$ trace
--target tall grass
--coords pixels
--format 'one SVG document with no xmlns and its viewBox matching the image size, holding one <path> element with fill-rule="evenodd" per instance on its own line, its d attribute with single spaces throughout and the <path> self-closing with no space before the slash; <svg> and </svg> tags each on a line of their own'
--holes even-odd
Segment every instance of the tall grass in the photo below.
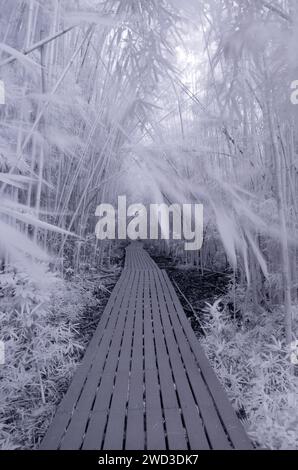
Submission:
<svg viewBox="0 0 298 470">
<path fill-rule="evenodd" d="M 95 208 L 101 201 L 115 203 L 119 194 L 127 194 L 131 202 L 203 202 L 205 207 L 204 247 L 196 256 L 182 252 L 179 242 L 167 248 L 180 261 L 198 266 L 200 270 L 229 268 L 233 273 L 235 292 L 237 283 L 244 292 L 244 305 L 254 305 L 256 317 L 261 307 L 268 311 L 278 309 L 283 322 L 278 337 L 287 346 L 296 336 L 297 272 L 297 182 L 297 108 L 290 102 L 291 82 L 298 79 L 297 55 L 298 15 L 296 0 L 257 1 L 253 0 L 108 0 L 104 1 L 13 0 L 0 2 L 0 76 L 6 87 L 6 104 L 0 106 L 0 227 L 1 285 L 11 268 L 26 275 L 26 283 L 42 291 L 44 279 L 51 279 L 53 272 L 63 275 L 68 268 L 77 272 L 82 264 L 98 268 L 111 248 L 95 239 Z"/>
</svg>

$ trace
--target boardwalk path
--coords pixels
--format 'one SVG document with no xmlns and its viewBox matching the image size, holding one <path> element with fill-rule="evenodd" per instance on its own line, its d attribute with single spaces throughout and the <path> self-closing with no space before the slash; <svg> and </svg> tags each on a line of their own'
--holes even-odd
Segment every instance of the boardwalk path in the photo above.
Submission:
<svg viewBox="0 0 298 470">
<path fill-rule="evenodd" d="M 250 449 L 251 445 L 242 427 L 193 332 L 166 272 L 160 269 L 138 242 L 127 247 L 125 267 L 113 291 L 100 322 L 69 388 L 61 403 L 41 445 L 41 449 L 118 449 L 140 450 L 185 449 Z"/>
</svg>

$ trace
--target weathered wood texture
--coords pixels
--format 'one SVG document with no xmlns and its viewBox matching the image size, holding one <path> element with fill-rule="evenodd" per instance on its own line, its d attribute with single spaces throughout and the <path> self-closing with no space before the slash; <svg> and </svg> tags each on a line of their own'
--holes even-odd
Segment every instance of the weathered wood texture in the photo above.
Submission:
<svg viewBox="0 0 298 470">
<path fill-rule="evenodd" d="M 165 271 L 159 269 L 139 242 L 127 247 L 125 266 L 120 278 L 113 291 L 100 322 L 69 388 L 61 403 L 41 445 L 40 449 L 72 449 L 115 450 L 212 449 L 250 449 L 252 446 L 225 393 L 214 373 L 187 319 L 169 278 Z"/>
</svg>

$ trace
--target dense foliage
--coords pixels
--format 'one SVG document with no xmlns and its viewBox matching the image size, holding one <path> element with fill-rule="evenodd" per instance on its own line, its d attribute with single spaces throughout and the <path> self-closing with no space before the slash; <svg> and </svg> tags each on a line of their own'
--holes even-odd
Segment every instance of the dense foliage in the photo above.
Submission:
<svg viewBox="0 0 298 470">
<path fill-rule="evenodd" d="M 234 332 L 235 325 L 223 323 L 224 336 L 218 335 L 210 322 L 210 343 L 219 348 L 223 340 L 232 352 L 225 360 L 244 362 L 243 350 L 251 344 L 259 352 L 257 361 L 271 359 L 277 364 L 264 377 L 264 388 L 273 390 L 272 405 L 287 410 L 278 422 L 291 419 L 294 380 L 290 380 L 293 371 L 289 364 L 280 376 L 276 368 L 281 367 L 297 334 L 297 286 L 298 159 L 297 108 L 291 101 L 291 83 L 298 78 L 298 12 L 296 0 L 66 0 L 0 0 L 0 79 L 5 85 L 5 105 L 0 105 L 0 297 L 0 338 L 8 343 L 9 371 L 2 380 L 0 413 L 18 415 L 11 403 L 29 399 L 35 414 L 54 391 L 54 384 L 70 374 L 72 366 L 65 358 L 70 353 L 76 355 L 71 314 L 63 307 L 58 309 L 60 316 L 49 308 L 51 291 L 62 303 L 61 277 L 105 264 L 111 253 L 111 246 L 95 239 L 95 208 L 101 201 L 115 203 L 119 194 L 127 194 L 131 202 L 202 202 L 205 210 L 204 246 L 199 255 L 185 253 L 177 240 L 166 248 L 179 263 L 189 263 L 201 269 L 222 270 L 228 268 L 233 271 L 231 291 L 235 313 L 241 306 L 240 334 Z M 279 443 L 264 431 L 262 445 L 297 447 L 296 437 Z M 248 372 L 255 384 L 245 391 L 238 385 L 241 394 L 251 393 L 260 401 L 260 375 Z M 251 400 L 248 413 L 255 426 L 263 430 Z M 0 444 L 12 445 L 1 423 Z M 27 438 L 30 446 L 36 441 L 36 436 Z M 278 343 L 278 358 L 272 352 Z"/>
</svg>

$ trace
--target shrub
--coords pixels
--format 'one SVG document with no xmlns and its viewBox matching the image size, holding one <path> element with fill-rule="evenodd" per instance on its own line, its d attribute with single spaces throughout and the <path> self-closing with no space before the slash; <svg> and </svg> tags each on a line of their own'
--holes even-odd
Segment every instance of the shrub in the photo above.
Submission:
<svg viewBox="0 0 298 470">
<path fill-rule="evenodd" d="M 35 448 L 45 432 L 63 392 L 67 389 L 74 370 L 89 338 L 77 333 L 78 322 L 86 308 L 96 306 L 98 301 L 92 294 L 92 285 L 87 287 L 78 278 L 73 282 L 66 282 L 48 273 L 43 288 L 34 284 L 28 275 L 11 269 L 1 275 L 1 303 L 0 322 L 1 328 L 0 339 L 5 342 L 6 364 L 0 367 L 1 388 L 0 393 L 0 448 L 4 449 L 27 448 Z"/>
<path fill-rule="evenodd" d="M 214 368 L 217 375 L 224 386 L 239 416 L 243 421 L 248 433 L 259 447 L 273 449 L 298 449 L 298 436 L 297 432 L 298 418 L 298 378 L 293 373 L 293 367 L 290 363 L 285 347 L 283 321 L 284 313 L 281 308 L 277 308 L 270 314 L 265 310 L 257 315 L 253 310 L 243 314 L 245 326 L 232 318 L 228 309 L 231 293 L 226 297 L 219 299 L 212 305 L 208 304 L 206 308 L 204 326 L 207 335 L 202 339 L 203 346 Z M 242 292 L 236 290 L 236 296 Z M 297 332 L 297 322 L 295 326 Z"/>
</svg>

